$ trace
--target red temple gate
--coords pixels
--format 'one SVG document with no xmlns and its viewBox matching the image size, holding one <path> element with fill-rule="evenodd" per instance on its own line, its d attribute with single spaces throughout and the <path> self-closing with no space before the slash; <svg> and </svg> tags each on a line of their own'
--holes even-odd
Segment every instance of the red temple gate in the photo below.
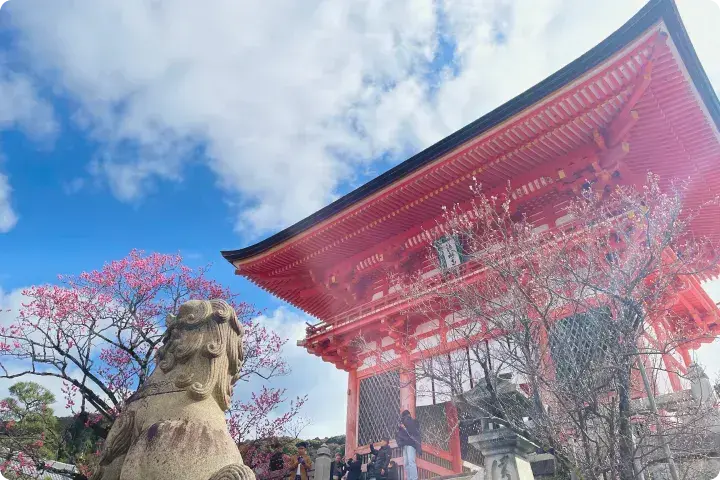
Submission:
<svg viewBox="0 0 720 480">
<path fill-rule="evenodd" d="M 553 229 L 567 222 L 562 206 L 569 196 L 575 195 L 588 178 L 602 185 L 641 183 L 649 169 L 665 178 L 691 178 L 690 207 L 699 205 L 720 190 L 720 105 L 691 45 L 672 0 L 653 0 L 626 24 L 592 50 L 526 92 L 295 225 L 259 243 L 240 250 L 222 252 L 240 275 L 319 320 L 299 343 L 310 352 L 348 372 L 347 451 L 367 452 L 367 445 L 387 434 L 393 437 L 399 410 L 408 409 L 426 425 L 454 425 L 458 414 L 447 400 L 447 392 L 434 391 L 426 398 L 416 399 L 418 388 L 411 372 L 421 353 L 407 345 L 397 349 L 397 329 L 405 330 L 414 341 L 430 344 L 434 355 L 462 355 L 462 342 L 452 336 L 452 311 L 445 318 L 429 319 L 399 315 L 409 305 L 388 283 L 386 272 L 423 272 L 429 283 L 438 281 L 438 272 L 431 269 L 423 257 L 443 206 L 468 201 L 473 177 L 491 189 L 502 189 L 511 180 L 515 207 L 528 214 L 539 228 Z M 427 445 L 418 463 L 422 478 L 462 472 L 465 462 L 474 463 L 457 427 L 435 445 Z M 705 331 L 715 333 L 719 325 L 717 308 L 696 279 L 677 295 L 675 309 Z M 671 390 L 683 389 L 681 378 L 692 360 L 687 349 L 700 347 L 695 344 L 663 357 Z M 720 233 L 719 208 L 708 208 L 692 227 L 698 234 L 716 236 Z M 659 342 L 672 326 L 659 320 L 652 328 Z M 362 351 L 352 345 L 360 336 L 373 345 Z M 467 371 L 467 382 L 471 389 L 475 373 Z"/>
</svg>

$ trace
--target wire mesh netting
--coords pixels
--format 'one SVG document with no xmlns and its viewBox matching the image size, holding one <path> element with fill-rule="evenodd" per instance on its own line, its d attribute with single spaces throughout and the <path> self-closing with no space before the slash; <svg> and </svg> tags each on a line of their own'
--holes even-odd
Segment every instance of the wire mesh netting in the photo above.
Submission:
<svg viewBox="0 0 720 480">
<path fill-rule="evenodd" d="M 580 377 L 587 375 L 591 368 L 604 364 L 605 358 L 612 348 L 615 333 L 612 328 L 611 313 L 608 308 L 598 308 L 587 312 L 570 316 L 563 319 L 554 324 L 550 331 L 549 340 L 551 355 L 556 367 L 557 378 L 561 381 L 572 384 Z"/>
<path fill-rule="evenodd" d="M 398 371 L 392 371 L 360 380 L 359 393 L 358 445 L 366 445 L 379 441 L 384 437 L 394 438 L 399 421 L 400 413 L 400 379 Z"/>
<path fill-rule="evenodd" d="M 445 411 L 445 403 L 440 404 L 416 407 L 416 417 L 420 425 L 423 443 L 429 444 L 445 450 L 449 450 L 449 435 L 448 424 Z"/>
<path fill-rule="evenodd" d="M 470 444 L 469 439 L 473 436 L 478 435 L 483 432 L 482 423 L 482 419 L 477 416 L 473 411 L 466 411 L 461 407 L 458 408 L 459 424 L 459 431 L 461 450 L 461 454 L 463 461 L 479 466 L 484 465 L 484 459 L 479 449 Z"/>
</svg>

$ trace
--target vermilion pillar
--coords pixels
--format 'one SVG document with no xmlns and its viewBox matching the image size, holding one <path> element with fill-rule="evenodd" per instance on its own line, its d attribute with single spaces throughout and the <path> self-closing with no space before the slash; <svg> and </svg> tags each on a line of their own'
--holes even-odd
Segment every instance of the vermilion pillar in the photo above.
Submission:
<svg viewBox="0 0 720 480">
<path fill-rule="evenodd" d="M 678 363 L 672 356 L 668 354 L 664 354 L 662 357 L 664 366 L 666 371 L 672 388 L 674 392 L 682 391 L 682 387 L 679 375 L 678 374 L 678 368 L 673 364 Z"/>
<path fill-rule="evenodd" d="M 408 356 L 404 354 L 400 376 L 400 399 L 401 411 L 408 410 L 414 418 L 415 417 L 416 407 L 416 396 L 415 375 L 413 365 Z M 399 417 L 400 412 L 398 412 Z"/>
<path fill-rule="evenodd" d="M 672 388 L 674 392 L 682 391 L 682 387 L 678 373 L 677 365 L 678 363 L 672 355 L 666 353 L 661 356 Z M 660 342 L 660 348 L 667 343 L 667 337 L 664 322 L 654 319 L 651 324 L 658 342 Z"/>
<path fill-rule="evenodd" d="M 680 354 L 682 357 L 684 364 L 685 362 L 685 367 L 689 367 L 692 362 L 692 360 L 691 356 L 687 347 L 683 345 L 681 345 L 677 350 Z"/>
<path fill-rule="evenodd" d="M 348 377 L 347 404 L 346 425 L 346 445 L 345 452 L 347 457 L 353 455 L 358 446 L 357 441 L 359 406 L 359 383 L 357 374 L 357 370 L 350 370 Z"/>
<path fill-rule="evenodd" d="M 454 403 L 450 402 L 445 402 L 445 412 L 449 429 L 450 427 L 449 449 L 452 456 L 452 469 L 454 473 L 462 473 L 463 467 L 461 444 L 459 430 L 458 412 Z"/>
</svg>

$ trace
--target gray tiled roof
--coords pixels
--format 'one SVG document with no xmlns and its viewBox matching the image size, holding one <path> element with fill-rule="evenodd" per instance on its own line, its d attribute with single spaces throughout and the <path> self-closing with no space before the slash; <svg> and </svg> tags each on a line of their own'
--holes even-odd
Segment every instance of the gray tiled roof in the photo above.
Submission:
<svg viewBox="0 0 720 480">
<path fill-rule="evenodd" d="M 49 461 L 45 463 L 54 470 L 67 472 L 68 474 L 47 471 L 41 472 L 37 472 L 34 468 L 24 467 L 20 471 L 27 476 L 39 480 L 72 480 L 72 474 L 77 472 L 75 466 L 59 462 Z"/>
</svg>

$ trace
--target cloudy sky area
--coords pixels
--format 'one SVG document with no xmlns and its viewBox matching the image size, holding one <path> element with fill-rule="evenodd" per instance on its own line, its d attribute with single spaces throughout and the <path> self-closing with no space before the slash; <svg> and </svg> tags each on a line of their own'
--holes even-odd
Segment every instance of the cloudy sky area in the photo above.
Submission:
<svg viewBox="0 0 720 480">
<path fill-rule="evenodd" d="M 296 374 L 281 381 L 294 392 L 311 394 L 309 436 L 344 432 L 346 376 L 292 345 L 303 333 L 305 317 L 232 275 L 232 268 L 220 260 L 218 250 L 243 246 L 291 224 L 522 92 L 591 48 L 627 20 L 645 3 L 637 0 L 405 0 L 332 1 L 328 0 L 215 0 L 207 2 L 184 0 L 10 0 L 0 8 L 0 309 L 18 307 L 21 287 L 54 280 L 57 273 L 74 273 L 93 268 L 136 247 L 152 251 L 183 252 L 190 263 L 216 262 L 212 275 L 233 286 L 266 311 L 268 324 L 293 337 L 286 348 Z M 712 0 L 676 0 L 693 42 L 713 84 L 720 87 L 720 7 Z"/>
</svg>

